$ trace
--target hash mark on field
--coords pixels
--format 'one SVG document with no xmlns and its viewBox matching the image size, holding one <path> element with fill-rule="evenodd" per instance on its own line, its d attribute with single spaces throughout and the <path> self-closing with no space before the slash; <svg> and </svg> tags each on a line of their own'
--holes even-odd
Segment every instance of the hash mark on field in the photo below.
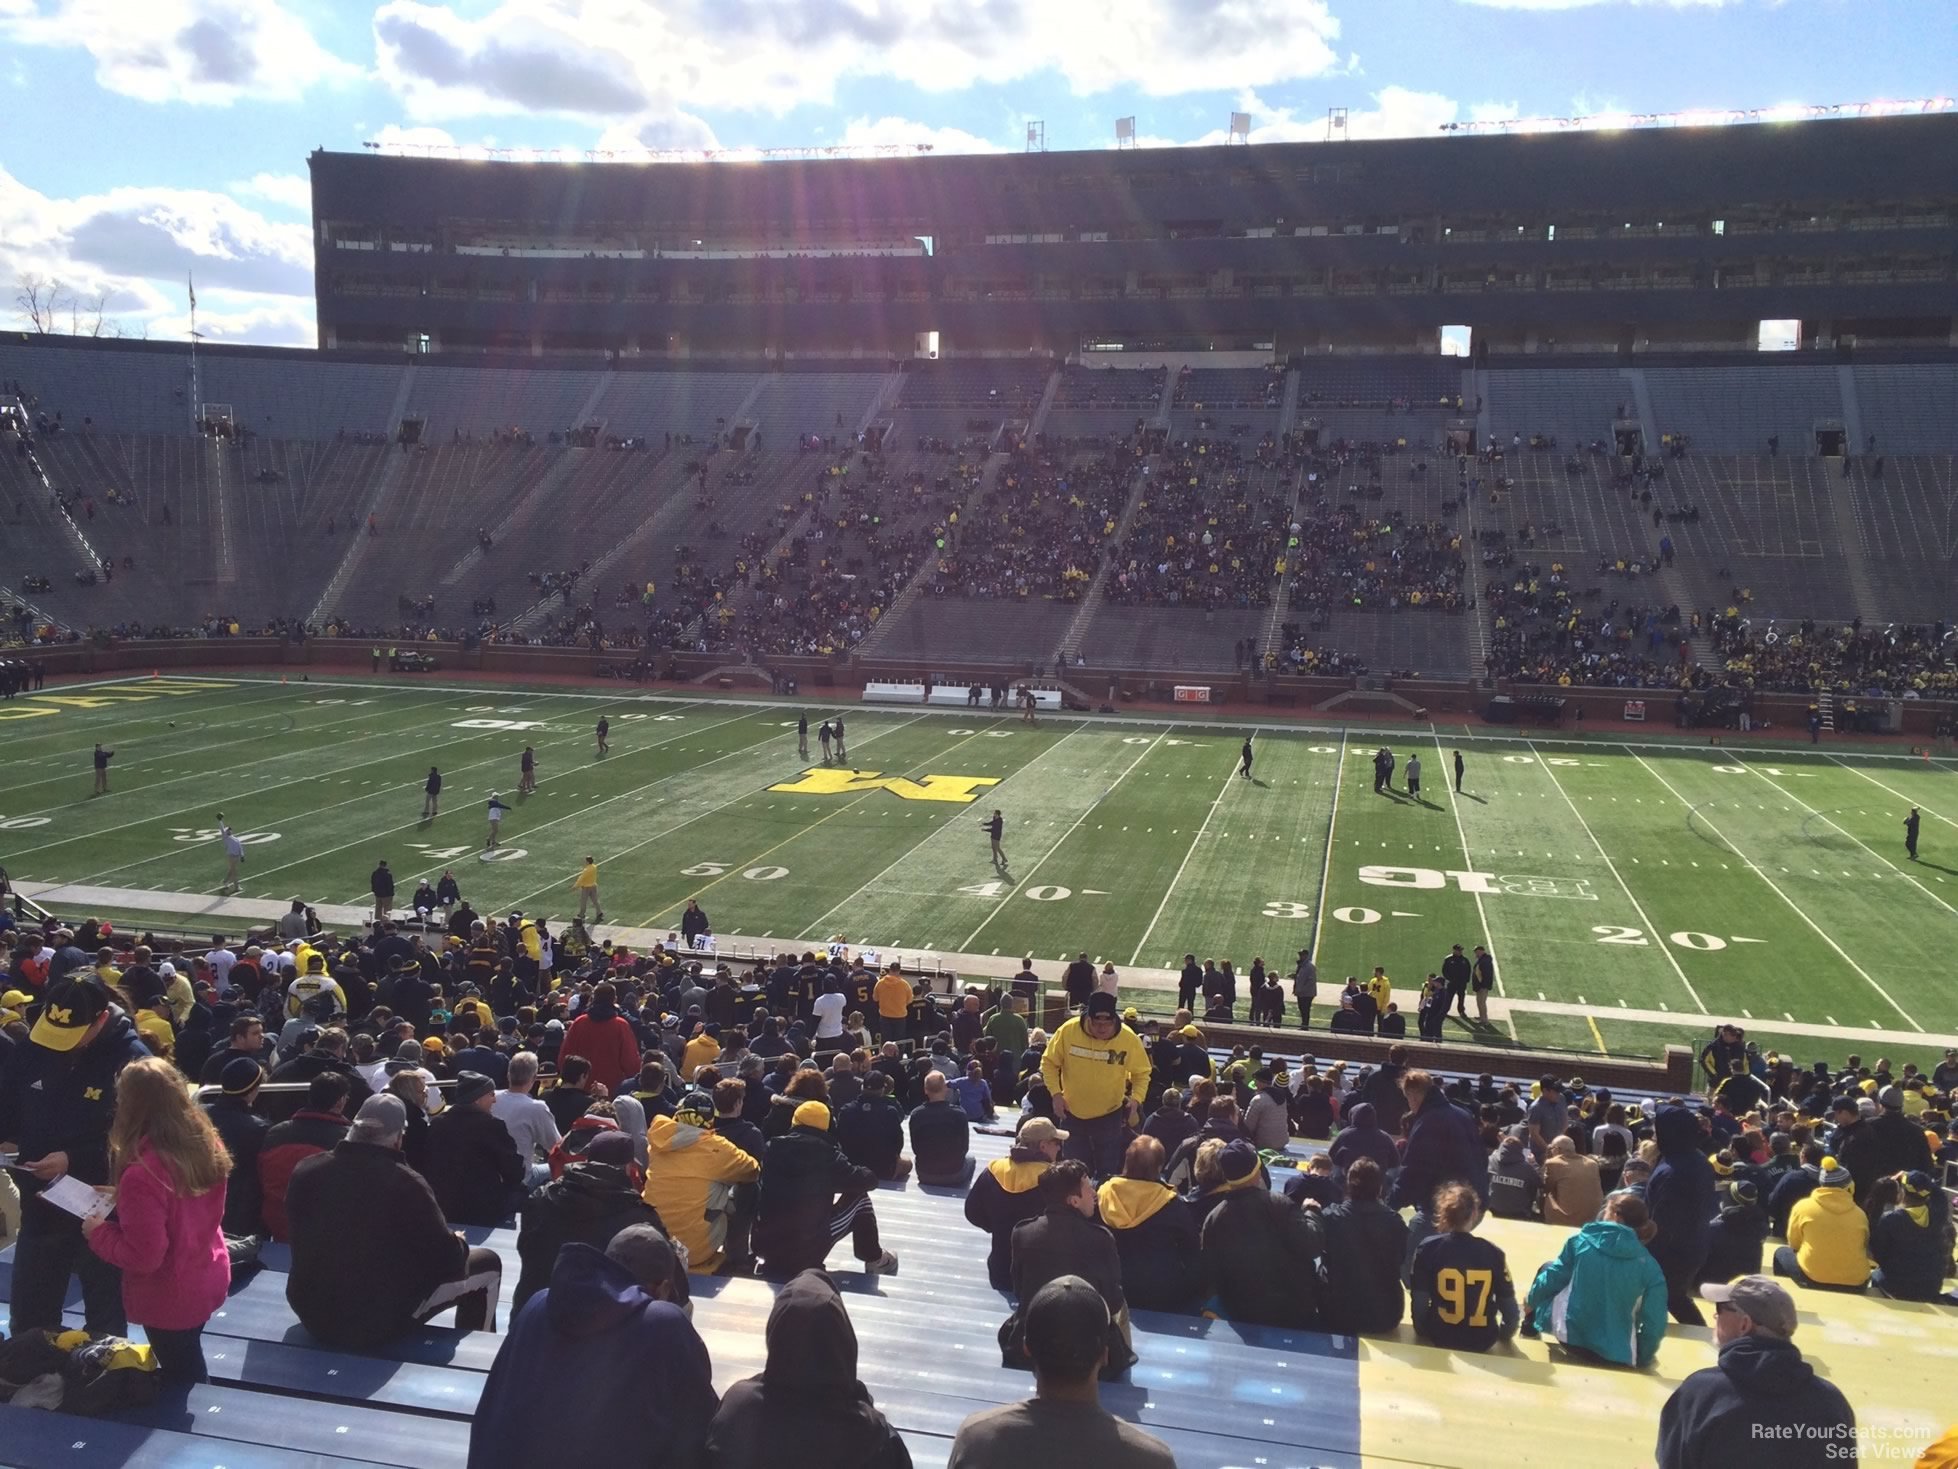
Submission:
<svg viewBox="0 0 1958 1469">
<path fill-rule="evenodd" d="M 1546 1001 L 1547 997 L 1546 993 L 1539 991 L 1539 1001 Z"/>
<path fill-rule="evenodd" d="M 1618 998 L 1617 1002 L 1621 1008 L 1629 1008 L 1626 1001 L 1622 998 Z"/>
<path fill-rule="evenodd" d="M 1831 1026 L 1840 1024 L 1833 1015 L 1825 1015 L 1826 1020 Z"/>
<path fill-rule="evenodd" d="M 1668 1011 L 1669 1008 L 1662 999 L 1659 1003 L 1658 1001 L 1659 1007 L 1662 1011 Z"/>
<path fill-rule="evenodd" d="M 1793 1022 L 1794 1018 L 1790 1012 L 1784 1012 L 1784 1018 L 1786 1021 Z"/>
<path fill-rule="evenodd" d="M 1753 1019 L 1751 1011 L 1743 1007 L 1742 1012 L 1743 1016 L 1749 1020 Z"/>
</svg>

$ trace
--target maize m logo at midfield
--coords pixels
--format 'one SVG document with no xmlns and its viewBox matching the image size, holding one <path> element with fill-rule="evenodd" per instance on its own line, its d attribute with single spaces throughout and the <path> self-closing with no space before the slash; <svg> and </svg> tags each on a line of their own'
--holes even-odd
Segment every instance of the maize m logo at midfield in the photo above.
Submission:
<svg viewBox="0 0 1958 1469">
<path fill-rule="evenodd" d="M 881 789 L 907 800 L 968 804 L 976 800 L 979 790 L 999 784 L 1001 778 L 932 774 L 917 782 L 905 777 L 883 778 L 879 772 L 818 767 L 806 770 L 799 780 L 769 786 L 771 792 L 814 795 L 858 795 Z"/>
</svg>

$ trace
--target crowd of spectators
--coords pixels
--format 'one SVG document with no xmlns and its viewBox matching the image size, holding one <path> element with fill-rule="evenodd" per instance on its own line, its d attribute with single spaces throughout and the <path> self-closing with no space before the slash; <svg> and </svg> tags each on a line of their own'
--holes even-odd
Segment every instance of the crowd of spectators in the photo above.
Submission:
<svg viewBox="0 0 1958 1469">
<path fill-rule="evenodd" d="M 1652 1367 L 1672 1318 L 1696 1326 L 1716 1306 L 1719 1365 L 1684 1380 L 1659 1421 L 1660 1469 L 1695 1463 L 1693 1445 L 1758 1424 L 1846 1424 L 1849 1406 L 1795 1348 L 1796 1304 L 1827 1317 L 1825 1289 L 1947 1302 L 1952 1215 L 1933 1170 L 1958 1162 L 1958 1048 L 1931 1074 L 1888 1063 L 1801 1066 L 1722 1024 L 1701 1051 L 1699 1093 L 1628 1099 L 1553 1072 L 1531 1085 L 1433 1075 L 1396 1043 L 1371 1067 L 1288 1065 L 1255 1046 L 1213 1047 L 1203 1027 L 1235 1012 L 1230 965 L 1185 970 L 1207 1011 L 1144 1022 L 1084 955 L 1061 976 L 1071 1011 L 1050 1037 L 1027 1018 L 1044 984 L 1032 969 L 955 999 L 844 947 L 777 955 L 744 973 L 664 944 L 638 955 L 570 925 L 479 918 L 448 877 L 418 924 L 382 916 L 356 937 L 324 933 L 300 906 L 264 934 L 170 954 L 90 924 L 0 929 L 0 1131 L 30 1197 L 64 1177 L 120 1189 L 108 1224 L 20 1201 L 10 1329 L 59 1326 L 73 1275 L 91 1334 L 143 1325 L 166 1378 L 203 1379 L 202 1326 L 223 1302 L 234 1238 L 287 1241 L 286 1301 L 312 1339 L 344 1350 L 379 1351 L 451 1306 L 461 1329 L 495 1330 L 503 1264 L 451 1230 L 518 1219 L 519 1305 L 479 1408 L 476 1451 L 500 1466 L 537 1441 L 520 1389 L 547 1383 L 560 1412 L 551 1439 L 633 1413 L 719 1464 L 751 1464 L 755 1444 L 826 1423 L 815 1463 L 904 1464 L 855 1375 L 854 1336 L 823 1264 L 843 1239 L 869 1275 L 899 1268 L 878 1235 L 877 1184 L 907 1180 L 963 1191 L 966 1219 L 984 1234 L 988 1279 L 1013 1299 L 998 1336 L 1004 1362 L 1033 1367 L 1043 1400 L 1066 1376 L 1078 1405 L 1135 1361 L 1131 1308 L 1349 1335 L 1397 1329 L 1445 1351 L 1487 1351 L 1520 1330 L 1631 1369 Z M 691 1276 L 752 1271 L 787 1282 L 769 1319 L 769 1370 L 717 1400 L 704 1348 L 687 1326 Z M 1485 1211 L 1566 1227 L 1526 1284 L 1475 1224 Z M 951 1461 L 1013 1435 L 1026 1411 L 1003 1408 L 970 1420 Z M 978 1168 L 970 1132 L 998 1120 L 1015 1134 L 1008 1156 Z M 1449 1279 L 1472 1260 L 1491 1282 L 1485 1309 L 1469 1312 Z M 1258 963 L 1250 976 L 1254 1009 L 1278 984 Z M 1317 978 L 1302 955 L 1293 994 L 1310 1001 Z M 1295 1136 L 1332 1144 L 1307 1160 L 1286 1151 Z M 1801 1373 L 1799 1396 L 1766 1381 Z"/>
<path fill-rule="evenodd" d="M 935 475 L 922 468 L 896 469 L 883 456 L 866 452 L 820 471 L 803 500 L 809 525 L 774 562 L 766 563 L 752 591 L 721 630 L 721 641 L 756 653 L 835 656 L 862 642 L 922 564 L 944 544 L 951 518 L 981 473 L 981 461 L 961 455 Z"/>
<path fill-rule="evenodd" d="M 1268 606 L 1274 576 L 1282 573 L 1287 499 L 1279 471 L 1259 463 L 1260 456 L 1243 454 L 1235 441 L 1204 438 L 1177 443 L 1161 456 L 1140 495 L 1105 591 L 1110 600 L 1121 604 L 1193 607 L 1209 610 Z"/>
<path fill-rule="evenodd" d="M 1491 622 L 1488 670 L 1493 677 L 1564 686 L 1681 688 L 1705 673 L 1690 661 L 1693 627 L 1677 607 L 1626 605 L 1614 599 L 1600 607 L 1575 582 L 1561 561 L 1546 566 L 1530 563 L 1512 567 L 1485 583 L 1484 598 Z"/>
<path fill-rule="evenodd" d="M 1125 505 L 1132 476 L 1139 472 L 1140 448 L 1121 443 L 1091 457 L 1075 458 L 1050 445 L 1016 448 L 997 470 L 995 482 L 949 520 L 927 587 L 932 594 L 995 600 L 1046 599 L 1077 602 L 1091 585 Z"/>
<path fill-rule="evenodd" d="M 1711 645 L 1720 658 L 1726 682 L 1740 688 L 1770 692 L 1821 692 L 1872 697 L 1943 698 L 1958 696 L 1958 639 L 1946 623 L 1865 626 L 1860 618 L 1848 624 L 1826 625 L 1807 620 L 1781 627 L 1742 616 L 1738 605 L 1707 614 Z"/>
</svg>

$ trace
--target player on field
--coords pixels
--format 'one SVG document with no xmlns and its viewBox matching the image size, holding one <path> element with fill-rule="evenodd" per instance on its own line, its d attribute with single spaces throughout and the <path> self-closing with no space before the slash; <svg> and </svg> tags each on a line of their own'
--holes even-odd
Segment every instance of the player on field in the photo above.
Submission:
<svg viewBox="0 0 1958 1469">
<path fill-rule="evenodd" d="M 819 740 L 823 755 L 824 764 L 829 764 L 831 759 L 831 745 L 833 737 L 832 726 L 826 719 L 819 729 Z"/>
<path fill-rule="evenodd" d="M 1461 793 L 1465 767 L 1463 756 L 1457 750 L 1453 755 L 1454 779 L 1454 789 L 1457 794 Z"/>
<path fill-rule="evenodd" d="M 1030 687 L 1023 686 L 1020 693 L 1023 710 L 1023 722 L 1030 725 L 1037 724 L 1036 714 L 1037 702 L 1036 696 Z"/>
<path fill-rule="evenodd" d="M 94 782 L 93 794 L 97 795 L 109 793 L 108 775 L 108 766 L 115 752 L 106 750 L 98 742 L 94 748 L 93 756 Z"/>
<path fill-rule="evenodd" d="M 222 812 L 218 812 L 219 832 L 226 858 L 227 871 L 224 889 L 234 891 L 240 886 L 240 869 L 244 855 L 243 844 L 226 821 Z"/>
<path fill-rule="evenodd" d="M 442 786 L 442 778 L 437 767 L 432 765 L 425 782 L 425 797 L 422 815 L 423 819 L 432 819 L 439 813 L 439 797 Z"/>
<path fill-rule="evenodd" d="M 584 920 L 588 901 L 595 914 L 595 921 L 603 923 L 602 901 L 599 894 L 598 871 L 594 857 L 588 855 L 574 883 L 579 899 L 578 920 Z"/>
<path fill-rule="evenodd" d="M 1420 783 L 1421 773 L 1418 755 L 1410 754 L 1406 766 L 1406 776 L 1407 788 L 1409 795 L 1417 799 L 1420 795 Z"/>
<path fill-rule="evenodd" d="M 536 760 L 534 748 L 527 744 L 520 759 L 520 780 L 518 790 L 519 794 L 527 794 L 534 793 L 536 786 Z"/>
<path fill-rule="evenodd" d="M 806 711 L 798 713 L 797 729 L 798 757 L 807 760 L 809 754 L 808 743 L 809 726 Z"/>
<path fill-rule="evenodd" d="M 1376 751 L 1373 758 L 1374 778 L 1373 791 L 1380 794 L 1390 783 L 1392 764 L 1392 757 L 1384 747 Z"/>
<path fill-rule="evenodd" d="M 1904 823 L 1906 849 L 1910 860 L 1918 861 L 1918 846 L 1920 822 L 1919 808 L 1912 807 Z"/>
<path fill-rule="evenodd" d="M 1250 779 L 1253 761 L 1253 750 L 1251 741 L 1248 737 L 1244 740 L 1241 750 L 1241 760 L 1239 773 L 1242 778 Z"/>
<path fill-rule="evenodd" d="M 500 824 L 504 814 L 510 808 L 502 802 L 499 795 L 493 791 L 487 803 L 488 831 L 486 841 L 486 848 L 493 849 L 498 846 L 500 837 Z"/>
<path fill-rule="evenodd" d="M 602 756 L 609 752 L 609 720 L 602 715 L 595 728 L 596 748 L 596 756 Z"/>
<path fill-rule="evenodd" d="M 1006 871 L 1006 860 L 1002 849 L 1003 819 L 1001 811 L 996 808 L 989 820 L 982 822 L 989 835 L 992 861 L 996 869 Z"/>
<path fill-rule="evenodd" d="M 835 744 L 836 760 L 841 763 L 847 760 L 845 725 L 843 717 L 839 714 L 833 721 L 833 733 Z"/>
</svg>

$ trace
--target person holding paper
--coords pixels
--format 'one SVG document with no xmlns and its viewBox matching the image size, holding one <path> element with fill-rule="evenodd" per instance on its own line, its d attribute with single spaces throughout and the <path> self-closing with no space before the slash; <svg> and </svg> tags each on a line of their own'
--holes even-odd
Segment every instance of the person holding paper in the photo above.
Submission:
<svg viewBox="0 0 1958 1469">
<path fill-rule="evenodd" d="M 115 1188 L 114 1215 L 85 1214 L 79 1224 L 93 1254 L 122 1270 L 122 1298 L 127 1318 L 143 1327 L 162 1378 L 173 1382 L 200 1383 L 208 1380 L 201 1344 L 201 1329 L 226 1298 L 230 1280 L 229 1258 L 222 1223 L 231 1158 L 205 1112 L 194 1103 L 180 1073 L 166 1060 L 149 1059 L 126 1066 L 116 1081 L 116 1110 L 108 1141 Z"/>
<path fill-rule="evenodd" d="M 59 1329 L 70 1276 L 80 1276 L 87 1330 L 94 1335 L 125 1335 L 127 1330 L 119 1272 L 86 1246 L 79 1217 L 41 1199 L 43 1191 L 65 1177 L 91 1187 L 109 1182 L 109 1137 L 118 1073 L 150 1055 L 131 1021 L 100 981 L 90 973 L 52 982 L 44 1002 L 30 1010 L 29 1042 L 17 1049 L 0 1092 L 0 1153 L 19 1153 L 10 1173 L 22 1193 L 22 1221 L 14 1264 L 10 1330 Z"/>
</svg>

